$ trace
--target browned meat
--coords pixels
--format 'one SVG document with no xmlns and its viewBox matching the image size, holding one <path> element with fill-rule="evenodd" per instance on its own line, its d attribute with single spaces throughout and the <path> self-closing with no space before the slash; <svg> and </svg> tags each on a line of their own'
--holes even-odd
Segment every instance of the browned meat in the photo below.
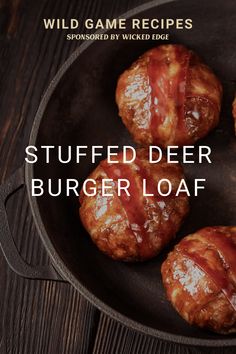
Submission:
<svg viewBox="0 0 236 354">
<path fill-rule="evenodd" d="M 155 144 L 165 148 L 169 145 L 176 145 L 181 146 L 195 143 L 199 139 L 207 135 L 218 123 L 221 104 L 222 88 L 220 83 L 209 67 L 204 64 L 196 54 L 181 45 L 162 45 L 146 52 L 127 70 L 121 75 L 118 81 L 116 92 L 116 99 L 119 109 L 119 113 L 125 125 L 130 132 L 136 142 L 144 146 Z"/>
<path fill-rule="evenodd" d="M 129 164 L 123 163 L 122 157 L 122 153 L 118 154 L 119 163 L 115 164 L 108 164 L 107 160 L 102 161 L 89 177 L 90 178 L 96 180 L 97 192 L 95 196 L 88 196 L 81 192 L 80 197 L 81 206 L 79 211 L 81 220 L 84 226 L 99 249 L 114 259 L 126 261 L 137 261 L 149 259 L 157 255 L 168 242 L 173 239 L 188 211 L 188 196 L 183 192 L 176 197 L 175 193 L 181 180 L 184 176 L 181 166 L 177 164 L 168 164 L 164 158 L 157 164 L 150 164 L 148 158 L 148 150 L 139 148 L 136 152 L 136 158 L 134 162 Z M 165 197 L 158 195 L 156 187 L 156 182 L 163 178 L 169 179 L 172 186 L 172 193 Z M 129 189 L 130 197 L 123 190 L 118 197 L 117 186 L 117 181 L 122 178 L 130 181 L 130 185 Z M 107 178 L 114 180 L 110 184 L 112 187 L 111 192 L 112 196 L 102 196 L 102 179 Z M 155 196 L 143 196 L 142 182 L 145 178 L 147 181 L 147 193 Z M 165 184 L 161 190 L 164 194 Z"/>
<path fill-rule="evenodd" d="M 236 94 L 232 105 L 232 112 L 234 120 L 235 136 L 236 134 Z"/>
<path fill-rule="evenodd" d="M 168 256 L 161 268 L 164 286 L 166 290 L 168 298 L 181 316 L 189 323 L 208 328 L 216 332 L 228 334 L 226 333 L 236 332 L 236 227 L 227 227 L 219 226 L 217 227 L 207 227 L 198 231 L 195 233 L 184 238 Z"/>
</svg>

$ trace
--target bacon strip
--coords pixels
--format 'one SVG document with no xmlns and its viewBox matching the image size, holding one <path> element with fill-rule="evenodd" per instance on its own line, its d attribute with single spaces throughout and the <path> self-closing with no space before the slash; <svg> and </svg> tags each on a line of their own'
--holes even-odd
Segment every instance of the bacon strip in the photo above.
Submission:
<svg viewBox="0 0 236 354">
<path fill-rule="evenodd" d="M 150 258 L 153 254 L 153 250 L 149 241 L 149 237 L 146 227 L 145 229 L 146 215 L 144 208 L 142 194 L 142 190 L 141 183 L 138 182 L 136 174 L 128 164 L 121 163 L 115 164 L 108 164 L 107 161 L 104 161 L 100 164 L 108 176 L 110 178 L 117 182 L 118 178 L 123 178 L 129 180 L 130 184 L 129 190 L 130 192 L 130 198 L 123 190 L 119 198 L 126 212 L 130 227 L 134 234 L 136 238 L 138 244 L 139 252 L 141 258 Z"/>
<path fill-rule="evenodd" d="M 203 272 L 209 276 L 218 288 L 219 290 L 223 292 L 230 303 L 236 312 L 236 291 L 235 284 L 232 284 L 231 280 L 230 280 L 226 270 L 222 266 L 222 270 L 214 269 L 210 266 L 206 258 L 195 252 L 190 252 L 189 249 L 191 249 L 191 240 L 183 239 L 179 245 L 178 249 L 180 253 L 192 260 Z M 227 238 L 224 234 L 216 231 L 212 235 L 211 231 L 207 231 L 201 230 L 201 232 L 206 239 L 213 247 L 219 251 L 223 258 L 226 265 L 230 268 L 232 272 L 236 275 L 236 263 L 235 265 L 236 257 L 236 247 L 231 240 Z"/>
<path fill-rule="evenodd" d="M 154 144 L 160 142 L 160 136 L 157 132 L 161 126 L 166 127 L 168 124 L 168 129 L 164 129 L 169 134 L 164 139 L 168 138 L 169 144 L 174 139 L 176 130 L 177 128 L 184 132 L 186 131 L 184 115 L 184 107 L 186 88 L 186 81 L 191 53 L 187 49 L 180 45 L 171 46 L 170 52 L 167 47 L 159 47 L 152 50 L 150 54 L 150 58 L 148 64 L 148 72 L 149 82 L 151 89 L 151 107 L 150 107 L 152 119 L 151 120 L 151 130 Z"/>
</svg>

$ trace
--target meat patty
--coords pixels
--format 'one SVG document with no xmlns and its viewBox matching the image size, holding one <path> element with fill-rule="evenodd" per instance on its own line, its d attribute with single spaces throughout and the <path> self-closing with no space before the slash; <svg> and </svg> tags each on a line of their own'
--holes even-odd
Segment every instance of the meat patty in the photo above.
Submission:
<svg viewBox="0 0 236 354">
<path fill-rule="evenodd" d="M 149 164 L 148 149 L 138 149 L 136 152 L 136 158 L 131 164 L 123 163 L 122 153 L 118 154 L 118 163 L 114 164 L 109 163 L 104 159 L 91 174 L 89 178 L 96 181 L 97 191 L 96 195 L 92 196 L 85 195 L 83 190 L 80 195 L 80 207 L 79 212 L 82 223 L 99 249 L 114 259 L 126 261 L 140 261 L 152 258 L 158 254 L 169 241 L 173 239 L 188 211 L 188 198 L 186 193 L 181 192 L 177 197 L 175 194 L 181 179 L 184 179 L 182 168 L 179 164 L 173 164 L 167 163 L 164 157 L 158 164 Z M 165 197 L 157 194 L 156 181 L 165 178 L 170 181 L 172 188 L 172 193 Z M 117 181 L 122 178 L 130 181 L 130 197 L 123 190 L 118 197 L 117 188 Z M 106 196 L 102 195 L 102 179 L 111 179 L 110 186 L 110 196 Z M 144 178 L 147 182 L 147 194 L 152 194 L 155 196 L 144 196 L 142 188 L 142 182 Z"/>
<path fill-rule="evenodd" d="M 234 124 L 235 136 L 236 134 L 236 94 L 232 105 L 232 112 L 234 120 Z"/>
<path fill-rule="evenodd" d="M 236 332 L 236 227 L 230 227 L 218 226 L 216 227 L 207 227 L 198 231 L 195 233 L 184 238 L 175 247 L 174 251 L 170 252 L 161 269 L 164 286 L 166 290 L 168 298 L 174 307 L 183 318 L 189 323 L 208 328 L 216 332 L 224 334 Z"/>
<path fill-rule="evenodd" d="M 204 137 L 218 124 L 221 105 L 222 87 L 219 81 L 209 67 L 205 65 L 195 53 L 181 45 L 161 45 L 146 52 L 125 71 L 121 75 L 118 80 L 116 91 L 116 101 L 119 109 L 119 113 L 124 123 L 136 142 L 144 146 L 155 144 L 165 148 L 170 145 L 176 145 L 180 146 L 193 144 L 199 139 Z"/>
</svg>

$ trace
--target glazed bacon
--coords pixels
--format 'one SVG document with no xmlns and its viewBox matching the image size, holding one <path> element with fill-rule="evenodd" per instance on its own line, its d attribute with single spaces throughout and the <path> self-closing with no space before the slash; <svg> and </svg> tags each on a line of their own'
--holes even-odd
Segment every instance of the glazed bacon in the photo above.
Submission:
<svg viewBox="0 0 236 354">
<path fill-rule="evenodd" d="M 179 313 L 188 323 L 208 328 L 219 333 L 227 333 L 236 332 L 236 227 L 227 227 L 220 226 L 216 227 L 207 227 L 183 239 L 168 256 L 161 269 L 164 285 L 166 289 L 168 298 Z"/>
<path fill-rule="evenodd" d="M 222 88 L 220 82 L 213 73 L 200 59 L 196 54 L 181 45 L 162 45 L 146 52 L 127 70 L 119 77 L 116 92 L 116 99 L 119 109 L 119 113 L 124 123 L 136 142 L 144 146 L 154 144 L 156 144 L 165 148 L 169 145 L 180 145 L 180 146 L 192 144 L 204 136 L 218 124 L 221 104 Z"/>
<path fill-rule="evenodd" d="M 188 198 L 185 193 L 175 196 L 180 180 L 184 177 L 180 164 L 168 164 L 164 158 L 157 164 L 150 164 L 148 160 L 148 149 L 138 149 L 136 152 L 136 158 L 134 162 L 130 164 L 126 164 L 122 162 L 122 152 L 118 156 L 120 162 L 117 164 L 109 164 L 106 160 L 102 161 L 89 177 L 90 178 L 96 180 L 97 188 L 96 196 L 88 197 L 81 190 L 80 197 L 80 202 L 81 206 L 79 211 L 81 220 L 84 226 L 99 249 L 114 259 L 126 261 L 142 261 L 153 257 L 159 253 L 168 242 L 173 239 L 188 211 Z M 171 183 L 173 193 L 166 197 L 157 195 L 156 182 L 162 178 L 167 178 Z M 117 180 L 124 177 L 130 181 L 130 197 L 125 192 L 117 195 Z M 102 196 L 101 185 L 103 178 L 111 178 L 111 196 Z M 143 196 L 142 189 L 142 178 L 148 179 L 148 192 L 154 194 L 154 196 Z"/>
</svg>

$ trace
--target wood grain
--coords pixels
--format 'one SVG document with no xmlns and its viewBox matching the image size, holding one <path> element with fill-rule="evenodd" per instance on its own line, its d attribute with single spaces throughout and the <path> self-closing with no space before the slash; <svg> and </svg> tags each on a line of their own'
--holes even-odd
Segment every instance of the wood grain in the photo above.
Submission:
<svg viewBox="0 0 236 354">
<path fill-rule="evenodd" d="M 185 346 L 158 340 L 150 336 L 144 335 L 128 328 L 108 317 L 103 314 L 101 314 L 95 341 L 93 354 L 125 353 L 146 354 L 208 354 L 222 354 L 224 353 L 231 354 L 235 353 L 235 348 L 226 348 L 228 349 L 219 348 L 189 347 Z"/>
<path fill-rule="evenodd" d="M 143 3 L 143 0 L 102 0 L 79 0 L 43 0 L 39 1 L 21 0 L 0 1 L 0 180 L 4 181 L 24 160 L 24 148 L 27 144 L 34 117 L 43 93 L 59 68 L 81 42 L 66 41 L 62 31 L 45 31 L 41 20 L 48 17 L 79 18 L 83 21 L 86 17 L 95 18 L 115 17 L 132 8 Z M 0 252 L 1 283 L 0 290 L 0 353 L 52 354 L 65 353 L 164 353 L 200 353 L 205 351 L 162 342 L 129 329 L 99 312 L 68 284 L 45 281 L 34 281 L 20 278 L 11 271 Z M 7 207 L 11 227 L 14 239 L 24 259 L 33 264 L 46 264 L 49 260 L 35 228 L 25 191 L 23 190 L 9 200 Z M 234 353 L 231 349 L 220 353 Z"/>
</svg>

